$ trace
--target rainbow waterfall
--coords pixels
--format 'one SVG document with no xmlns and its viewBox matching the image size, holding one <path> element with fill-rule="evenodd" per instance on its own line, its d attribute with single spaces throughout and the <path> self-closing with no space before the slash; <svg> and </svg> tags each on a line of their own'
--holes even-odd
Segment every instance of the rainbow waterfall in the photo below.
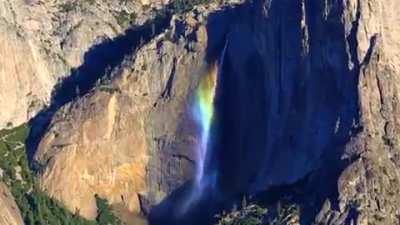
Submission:
<svg viewBox="0 0 400 225">
<path fill-rule="evenodd" d="M 201 79 L 196 95 L 196 103 L 194 111 L 195 118 L 197 122 L 200 127 L 200 139 L 197 151 L 197 158 L 195 184 L 196 187 L 201 187 L 205 173 L 205 169 L 207 153 L 209 145 L 210 133 L 211 127 L 214 117 L 214 99 L 216 90 L 218 69 L 214 64 L 208 71 Z"/>
<path fill-rule="evenodd" d="M 215 107 L 214 103 L 218 81 L 218 77 L 220 74 L 226 51 L 228 42 L 226 42 L 220 58 L 218 62 L 210 66 L 205 74 L 201 77 L 198 88 L 197 87 L 195 102 L 193 110 L 194 117 L 200 129 L 199 137 L 199 141 L 196 152 L 196 173 L 194 181 L 194 186 L 189 199 L 188 198 L 187 206 L 200 199 L 205 188 L 215 184 L 215 174 L 206 174 L 207 159 L 210 155 L 211 148 L 210 141 L 212 138 L 212 132 L 211 128 L 215 117 L 214 113 Z"/>
<path fill-rule="evenodd" d="M 196 172 L 192 188 L 186 201 L 182 204 L 180 213 L 185 214 L 189 210 L 193 203 L 196 203 L 200 199 L 205 188 L 210 182 L 210 180 L 205 173 L 209 148 L 211 128 L 214 118 L 214 101 L 217 84 L 218 67 L 216 64 L 209 67 L 207 71 L 200 79 L 199 85 L 196 92 L 195 99 L 195 104 L 193 105 L 192 112 L 195 120 L 199 128 L 198 139 L 198 143 L 196 147 Z"/>
</svg>

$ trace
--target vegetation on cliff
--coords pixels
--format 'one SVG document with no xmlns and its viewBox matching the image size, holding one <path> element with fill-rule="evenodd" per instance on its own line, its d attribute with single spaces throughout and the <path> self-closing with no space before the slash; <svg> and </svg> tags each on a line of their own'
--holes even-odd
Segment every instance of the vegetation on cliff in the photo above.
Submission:
<svg viewBox="0 0 400 225">
<path fill-rule="evenodd" d="M 298 206 L 294 204 L 289 203 L 285 203 L 279 202 L 276 207 L 269 210 L 255 203 L 247 204 L 246 199 L 243 199 L 241 209 L 233 208 L 231 212 L 223 212 L 215 217 L 219 218 L 218 219 L 218 223 L 215 225 L 290 225 L 299 224 L 300 211 Z"/>
<path fill-rule="evenodd" d="M 103 199 L 97 195 L 95 195 L 96 200 L 96 204 L 98 209 L 97 211 L 98 215 L 96 219 L 96 220 L 98 223 L 98 225 L 109 225 L 120 224 L 120 220 L 112 213 L 108 202 L 106 199 Z"/>
<path fill-rule="evenodd" d="M 174 13 L 181 13 L 186 12 L 192 10 L 194 6 L 202 4 L 205 4 L 216 0 L 175 0 L 173 3 L 173 9 Z"/>
<path fill-rule="evenodd" d="M 220 219 L 219 220 L 217 225 L 261 225 L 264 217 L 267 212 L 267 209 L 261 207 L 255 204 L 253 204 L 247 205 L 245 202 L 240 210 L 234 209 L 231 212 L 227 213 L 223 212 L 222 214 L 216 216 Z"/>
<path fill-rule="evenodd" d="M 26 225 L 112 225 L 116 225 L 120 223 L 118 219 L 113 215 L 107 201 L 97 197 L 98 210 L 99 214 L 95 221 L 89 221 L 79 216 L 79 212 L 72 213 L 63 207 L 61 203 L 51 198 L 39 189 L 38 184 L 34 175 L 30 169 L 25 147 L 25 140 L 29 132 L 29 128 L 25 125 L 9 130 L 4 130 L 0 131 L 0 179 L 8 185 L 20 210 Z"/>
</svg>

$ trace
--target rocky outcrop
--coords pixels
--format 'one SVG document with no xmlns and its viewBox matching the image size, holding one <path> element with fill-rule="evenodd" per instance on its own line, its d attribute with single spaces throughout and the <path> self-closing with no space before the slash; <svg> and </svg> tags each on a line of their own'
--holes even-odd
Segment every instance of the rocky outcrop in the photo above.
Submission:
<svg viewBox="0 0 400 225">
<path fill-rule="evenodd" d="M 193 151 L 195 144 L 194 124 L 190 117 L 190 107 L 192 107 L 194 89 L 200 76 L 207 71 L 207 64 L 204 60 L 207 40 L 205 17 L 202 13 L 192 13 L 183 18 L 174 17 L 169 28 L 122 62 L 120 67 L 115 69 L 112 75 L 113 79 L 105 81 L 97 86 L 92 92 L 61 108 L 53 118 L 49 129 L 40 144 L 34 159 L 42 165 L 42 172 L 40 178 L 42 188 L 53 197 L 60 200 L 70 209 L 88 218 L 96 217 L 95 194 L 108 199 L 112 205 L 123 206 L 139 216 L 141 209 L 141 202 L 146 201 L 155 204 L 189 178 L 194 166 Z M 205 14 L 212 9 L 200 8 Z"/>
<path fill-rule="evenodd" d="M 223 63 L 220 94 L 217 98 L 217 129 L 220 134 L 214 162 L 219 162 L 218 172 L 221 177 L 221 186 L 225 192 L 241 193 L 250 190 L 258 191 L 299 181 L 308 183 L 307 189 L 312 191 L 307 201 L 311 202 L 324 196 L 329 196 L 315 222 L 321 224 L 398 224 L 398 198 L 396 194 L 399 180 L 398 159 L 398 124 L 397 116 L 400 40 L 398 36 L 399 29 L 392 26 L 399 20 L 393 1 L 340 1 L 332 2 L 300 1 L 255 1 L 253 6 L 220 12 L 210 19 L 218 30 L 213 37 L 216 43 L 228 42 L 226 59 Z M 253 18 L 246 21 L 240 19 L 227 21 L 235 15 L 242 15 L 237 18 Z M 247 48 L 240 47 L 244 41 Z"/>
<path fill-rule="evenodd" d="M 0 28 L 2 31 L 0 37 L 0 63 L 1 67 L 0 72 L 0 105 L 2 109 L 0 113 L 0 129 L 9 126 L 18 125 L 26 121 L 42 108 L 49 97 L 52 87 L 56 83 L 56 78 L 50 75 L 49 68 L 46 61 L 41 58 L 38 48 L 30 41 L 20 35 L 14 27 L 0 19 Z"/>
<path fill-rule="evenodd" d="M 209 65 L 218 61 L 220 69 L 215 104 L 215 122 L 212 127 L 214 134 L 206 175 L 218 174 L 216 188 L 224 194 L 255 193 L 278 186 L 296 184 L 301 181 L 310 195 L 302 199 L 305 206 L 311 209 L 312 219 L 317 224 L 398 224 L 398 210 L 394 207 L 399 204 L 398 189 L 399 185 L 398 132 L 398 78 L 400 71 L 400 31 L 393 25 L 399 22 L 394 0 L 286 1 L 253 0 L 245 4 L 223 8 L 213 5 L 198 7 L 183 18 L 173 17 L 171 27 L 126 59 L 112 74 L 112 79 L 101 84 L 92 92 L 61 108 L 56 114 L 34 157 L 42 165 L 41 186 L 51 195 L 88 218 L 96 216 L 93 197 L 95 193 L 138 214 L 146 207 L 158 202 L 191 177 L 195 162 L 196 128 L 189 114 L 199 77 L 206 72 Z"/>
<path fill-rule="evenodd" d="M 398 81 L 400 73 L 400 46 L 399 29 L 392 25 L 400 21 L 400 17 L 396 12 L 399 7 L 394 1 L 348 1 L 346 5 L 349 20 L 348 31 L 353 30 L 357 41 L 357 58 L 359 62 L 359 76 L 358 89 L 360 109 L 360 123 L 362 130 L 348 145 L 344 157 L 352 158 L 352 162 L 344 171 L 340 177 L 338 184 L 339 198 L 339 211 L 343 214 L 350 214 L 354 224 L 399 224 L 399 212 L 396 206 L 400 200 L 398 195 L 399 189 L 399 146 L 398 135 L 400 130 L 397 116 L 399 109 L 399 88 Z M 328 224 L 343 224 L 343 222 L 337 221 Z"/>
<path fill-rule="evenodd" d="M 216 101 L 216 130 L 219 134 L 216 142 L 214 160 L 219 163 L 217 170 L 220 175 L 220 185 L 224 192 L 240 193 L 249 191 L 254 193 L 271 187 L 295 183 L 315 171 L 326 167 L 328 161 L 338 159 L 351 136 L 356 133 L 358 120 L 358 97 L 357 88 L 358 70 L 352 55 L 354 48 L 348 37 L 344 22 L 344 11 L 341 3 L 293 1 L 255 1 L 250 4 L 216 13 L 209 18 L 209 30 L 213 32 L 213 44 L 209 46 L 211 54 L 222 50 L 221 43 L 227 43 L 226 56 L 222 66 L 222 74 Z M 331 169 L 337 169 L 341 163 L 336 163 Z M 240 18 L 250 18 L 244 21 Z"/>
<path fill-rule="evenodd" d="M 0 183 L 0 224 L 5 225 L 23 225 L 24 223 L 17 205 L 16 204 L 12 195 L 4 183 Z"/>
<path fill-rule="evenodd" d="M 5 0 L 0 3 L 0 104 L 1 111 L 0 116 L 0 128 L 17 125 L 26 122 L 45 106 L 49 103 L 54 85 L 70 73 L 70 69 L 80 66 L 84 62 L 85 53 L 93 46 L 103 40 L 113 38 L 122 33 L 132 24 L 142 24 L 149 18 L 153 16 L 150 6 L 143 6 L 139 1 L 48 1 L 26 0 Z M 153 3 L 158 7 L 161 3 L 157 4 Z"/>
<path fill-rule="evenodd" d="M 208 55 L 211 59 L 223 50 L 225 44 L 226 59 L 221 63 L 221 70 L 216 102 L 216 126 L 217 137 L 214 148 L 213 160 L 208 167 L 216 170 L 219 177 L 219 186 L 224 194 L 253 193 L 294 183 L 296 194 L 288 193 L 305 207 L 304 217 L 313 217 L 307 223 L 326 224 L 398 224 L 398 184 L 399 180 L 398 159 L 398 123 L 397 119 L 399 62 L 399 47 L 398 29 L 392 27 L 400 18 L 394 13 L 397 7 L 393 1 L 337 1 L 333 2 L 309 1 L 255 1 L 251 4 L 216 12 L 208 18 Z"/>
</svg>

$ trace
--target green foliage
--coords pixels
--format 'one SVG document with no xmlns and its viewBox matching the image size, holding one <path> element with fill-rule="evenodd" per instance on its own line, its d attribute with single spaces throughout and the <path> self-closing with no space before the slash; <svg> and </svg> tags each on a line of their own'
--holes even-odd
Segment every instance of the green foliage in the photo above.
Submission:
<svg viewBox="0 0 400 225">
<path fill-rule="evenodd" d="M 96 219 L 99 225 L 113 225 L 120 224 L 120 220 L 111 212 L 111 209 L 107 200 L 105 199 L 100 198 L 98 195 L 95 195 L 97 208 L 98 208 L 97 213 L 98 215 Z"/>
<path fill-rule="evenodd" d="M 66 2 L 60 5 L 61 12 L 63 12 L 67 13 L 71 11 L 74 11 L 77 7 L 78 6 L 77 1 L 66 1 Z"/>
<path fill-rule="evenodd" d="M 114 215 L 112 215 L 106 202 L 100 202 L 101 211 L 106 219 L 107 223 L 102 223 L 99 221 L 90 221 L 70 212 L 59 202 L 51 198 L 39 189 L 37 182 L 29 166 L 28 160 L 24 143 L 28 135 L 29 131 L 27 126 L 23 125 L 13 129 L 0 131 L 0 172 L 0 179 L 8 185 L 12 193 L 24 219 L 26 225 L 113 225 L 118 225 L 119 223 Z"/>
<path fill-rule="evenodd" d="M 97 2 L 94 0 L 86 0 L 86 3 L 89 5 L 93 5 Z"/>
<path fill-rule="evenodd" d="M 263 219 L 267 212 L 267 209 L 261 207 L 261 206 L 254 204 L 247 205 L 246 200 L 244 199 L 242 204 L 242 208 L 239 210 L 233 209 L 231 212 L 227 213 L 224 212 L 216 217 L 219 219 L 217 225 L 261 225 L 263 221 Z"/>
<path fill-rule="evenodd" d="M 130 24 L 132 24 L 134 23 L 137 16 L 135 12 L 133 12 L 129 13 L 124 10 L 121 11 L 116 13 L 115 17 L 116 19 L 118 24 L 122 27 L 124 27 Z"/>
<path fill-rule="evenodd" d="M 25 220 L 26 224 L 31 224 L 50 225 L 54 224 L 67 225 L 95 225 L 97 222 L 85 220 L 77 215 L 72 214 L 63 207 L 61 207 L 61 204 L 53 199 L 49 198 L 46 194 L 38 190 L 34 190 L 34 191 L 26 195 L 24 205 L 28 206 L 25 210 Z"/>
<path fill-rule="evenodd" d="M 28 190 L 33 182 L 32 174 L 29 172 L 29 168 L 24 142 L 28 134 L 28 130 L 25 126 L 21 126 L 10 130 L 4 130 L 0 131 L 0 168 L 3 172 L 2 180 L 11 187 L 15 187 L 15 189 L 21 189 Z"/>
<path fill-rule="evenodd" d="M 281 203 L 278 203 L 278 207 L 276 215 L 273 219 L 269 221 L 268 225 L 278 225 L 295 224 L 299 221 L 300 209 L 297 205 L 291 204 L 285 204 L 281 205 Z"/>
<path fill-rule="evenodd" d="M 298 205 L 288 203 L 284 203 L 278 202 L 276 209 L 269 211 L 256 204 L 247 205 L 246 200 L 244 199 L 240 210 L 233 209 L 231 212 L 227 213 L 223 212 L 221 215 L 217 215 L 218 221 L 217 225 L 259 225 L 263 224 L 268 225 L 278 225 L 299 224 L 300 213 L 300 209 Z"/>
<path fill-rule="evenodd" d="M 213 0 L 175 0 L 173 3 L 173 8 L 174 12 L 179 13 L 183 13 L 193 9 L 194 7 L 194 6 L 211 2 Z"/>
</svg>

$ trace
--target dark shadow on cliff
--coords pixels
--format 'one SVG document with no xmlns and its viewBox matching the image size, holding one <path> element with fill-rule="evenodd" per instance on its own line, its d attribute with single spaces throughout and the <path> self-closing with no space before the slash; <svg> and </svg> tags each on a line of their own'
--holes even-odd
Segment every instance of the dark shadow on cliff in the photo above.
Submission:
<svg viewBox="0 0 400 225">
<path fill-rule="evenodd" d="M 212 216 L 220 209 L 230 209 L 229 204 L 236 201 L 241 194 L 254 196 L 253 200 L 272 207 L 284 199 L 301 207 L 301 223 L 305 225 L 312 223 L 327 198 L 331 201 L 333 210 L 338 208 L 338 196 L 337 183 L 340 175 L 350 162 L 341 158 L 350 139 L 359 133 L 358 79 L 360 62 L 357 57 L 357 44 L 356 40 L 357 22 L 354 22 L 350 35 L 346 36 L 343 20 L 344 7 L 339 4 L 333 4 L 326 16 L 324 2 L 316 0 L 306 1 L 303 8 L 300 1 L 268 1 L 256 0 L 242 5 L 218 11 L 209 16 L 207 27 L 208 38 L 206 60 L 210 64 L 225 58 L 221 63 L 215 105 L 215 120 L 212 128 L 215 141 L 210 147 L 206 174 L 218 174 L 216 189 L 209 192 L 218 193 L 218 198 L 203 198 L 198 205 L 193 207 L 191 212 L 178 219 L 173 217 L 174 205 L 184 202 L 183 192 L 188 192 L 190 187 L 182 187 L 156 207 L 151 214 L 151 225 L 164 225 L 162 221 L 169 221 L 168 225 L 195 225 L 199 217 L 207 216 L 211 218 L 202 218 L 202 225 L 212 224 Z M 301 24 L 303 9 L 306 12 L 304 20 L 307 26 L 307 31 Z M 308 47 L 303 45 L 306 38 Z"/>
<path fill-rule="evenodd" d="M 216 223 L 216 217 L 214 216 L 224 210 L 229 211 L 235 203 L 240 202 L 243 193 L 221 194 L 218 190 L 214 189 L 213 185 L 208 180 L 209 186 L 204 189 L 198 199 L 192 202 L 188 202 L 195 190 L 191 181 L 185 184 L 166 197 L 163 201 L 154 207 L 149 214 L 149 223 L 152 225 L 211 225 Z M 206 24 L 208 39 L 205 61 L 210 65 L 217 63 L 221 65 L 219 77 L 225 76 L 225 68 L 224 64 L 229 64 L 228 60 L 221 62 L 224 57 L 223 48 L 230 46 L 226 41 L 230 28 L 239 22 L 241 16 L 245 19 L 251 9 L 251 4 L 245 2 L 245 4 L 228 7 L 214 13 L 209 16 Z M 213 126 L 210 133 L 215 135 L 217 131 L 215 126 Z M 208 148 L 215 149 L 214 143 L 210 143 Z M 214 167 L 207 167 L 207 172 L 212 172 Z M 241 40 L 245 42 L 246 36 L 242 36 Z M 211 163 L 212 157 L 205 160 Z M 226 81 L 232 84 L 235 80 Z M 253 80 L 254 84 L 258 81 Z"/>
<path fill-rule="evenodd" d="M 51 121 L 56 112 L 64 105 L 88 93 L 103 79 L 111 79 L 112 70 L 121 64 L 125 57 L 133 54 L 139 47 L 148 42 L 157 35 L 164 31 L 170 24 L 171 14 L 168 10 L 164 10 L 158 13 L 154 20 L 146 22 L 143 26 L 135 26 L 126 30 L 123 34 L 113 39 L 107 39 L 102 42 L 91 47 L 84 55 L 83 64 L 77 68 L 72 69 L 70 75 L 65 77 L 53 90 L 50 105 L 39 113 L 37 116 L 30 120 L 29 124 L 31 131 L 27 141 L 28 156 L 31 161 L 43 136 L 48 130 Z"/>
<path fill-rule="evenodd" d="M 224 210 L 230 210 L 232 206 L 238 202 L 237 200 L 240 199 L 239 195 L 235 198 L 223 198 L 211 189 L 206 189 L 203 193 L 202 197 L 197 201 L 187 205 L 189 199 L 193 189 L 193 183 L 188 182 L 169 195 L 166 199 L 152 209 L 148 218 L 151 225 L 211 225 L 216 223 L 217 219 L 215 216 Z"/>
</svg>

